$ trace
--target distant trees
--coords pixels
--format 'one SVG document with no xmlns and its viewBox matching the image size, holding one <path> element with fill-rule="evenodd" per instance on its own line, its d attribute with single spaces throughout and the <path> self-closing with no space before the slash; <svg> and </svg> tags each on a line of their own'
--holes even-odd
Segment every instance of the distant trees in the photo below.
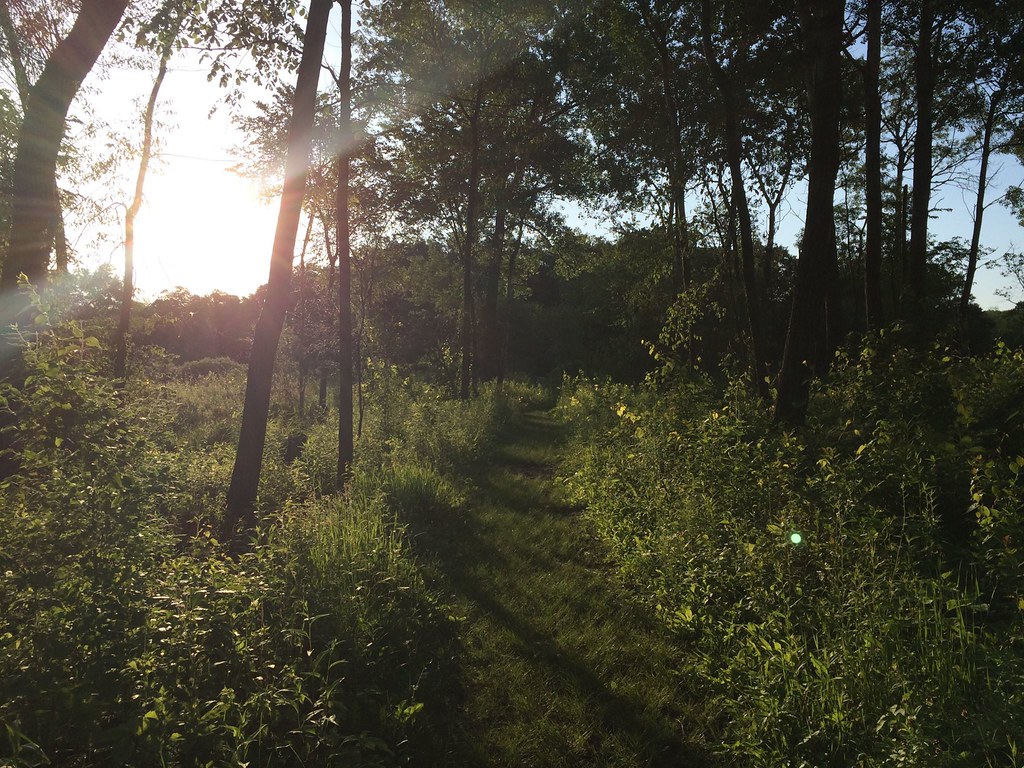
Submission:
<svg viewBox="0 0 1024 768">
<path fill-rule="evenodd" d="M 565 34 L 551 6 L 542 2 L 512 5 L 495 0 L 482 4 L 456 2 L 445 5 L 422 2 L 376 8 L 364 17 L 368 76 L 383 124 L 382 131 L 393 166 L 394 197 L 404 221 L 423 235 L 441 237 L 460 262 L 461 283 L 459 396 L 468 398 L 479 380 L 499 377 L 501 367 L 501 337 L 498 308 L 509 240 L 521 225 L 537 234 L 557 228 L 559 216 L 544 204 L 573 187 L 578 171 L 573 165 L 580 141 L 571 128 L 572 105 L 565 101 Z"/>
</svg>

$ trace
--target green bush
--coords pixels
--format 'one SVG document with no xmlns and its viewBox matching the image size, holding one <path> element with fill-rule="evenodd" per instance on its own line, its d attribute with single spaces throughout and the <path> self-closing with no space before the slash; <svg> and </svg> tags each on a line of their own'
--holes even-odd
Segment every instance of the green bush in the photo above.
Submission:
<svg viewBox="0 0 1024 768">
<path fill-rule="evenodd" d="M 166 450 L 171 451 L 184 447 L 201 450 L 223 443 L 235 448 L 240 424 L 245 382 L 245 373 L 236 371 L 228 374 L 212 374 L 197 380 L 174 379 L 162 384 L 145 381 L 129 381 L 127 403 L 149 437 Z"/>
<path fill-rule="evenodd" d="M 796 434 L 775 428 L 763 406 L 736 385 L 719 396 L 703 382 L 625 388 L 579 381 L 564 387 L 559 409 L 577 428 L 563 468 L 564 481 L 616 554 L 623 573 L 676 635 L 685 653 L 681 675 L 699 680 L 709 693 L 702 735 L 728 765 L 1015 765 L 1018 734 L 1024 733 L 1021 571 L 1017 546 L 1021 522 L 1019 411 L 1011 407 L 1024 387 L 1022 357 L 1003 349 L 993 357 L 963 360 L 940 349 L 913 354 L 885 336 L 837 362 L 833 376 L 814 392 L 806 431 Z"/>
<path fill-rule="evenodd" d="M 189 380 L 196 380 L 210 375 L 223 376 L 243 375 L 246 369 L 244 365 L 228 357 L 214 357 L 190 361 L 183 363 L 180 368 L 180 377 Z"/>
<path fill-rule="evenodd" d="M 371 483 L 349 498 L 303 503 L 302 474 L 278 455 L 285 428 L 272 427 L 261 500 L 267 511 L 259 547 L 237 560 L 227 559 L 210 532 L 230 465 L 230 449 L 215 442 L 201 449 L 168 450 L 165 429 L 140 417 L 97 371 L 102 361 L 97 342 L 74 323 L 43 331 L 24 349 L 24 386 L 0 389 L 1 404 L 17 419 L 8 440 L 17 471 L 0 484 L 0 763 L 80 765 L 396 765 L 431 751 L 437 730 L 430 724 L 445 710 L 451 675 L 446 670 L 454 640 L 451 623 L 423 583 L 381 494 Z M 146 413 L 160 415 L 159 402 Z"/>
</svg>

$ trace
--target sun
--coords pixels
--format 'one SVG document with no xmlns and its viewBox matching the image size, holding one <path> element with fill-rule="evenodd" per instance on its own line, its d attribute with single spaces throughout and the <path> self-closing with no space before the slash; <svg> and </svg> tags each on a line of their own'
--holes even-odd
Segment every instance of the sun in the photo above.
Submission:
<svg viewBox="0 0 1024 768">
<path fill-rule="evenodd" d="M 136 284 L 140 298 L 151 297 L 179 285 L 198 295 L 216 291 L 247 296 L 267 280 L 277 211 L 275 204 L 261 201 L 253 184 L 227 170 L 224 164 L 195 159 L 175 158 L 147 180 L 145 203 L 136 223 Z"/>
</svg>

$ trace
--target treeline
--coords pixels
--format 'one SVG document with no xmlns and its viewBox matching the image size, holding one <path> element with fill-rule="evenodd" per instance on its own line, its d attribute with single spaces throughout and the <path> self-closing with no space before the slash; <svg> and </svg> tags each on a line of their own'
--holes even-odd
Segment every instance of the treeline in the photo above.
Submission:
<svg viewBox="0 0 1024 768">
<path fill-rule="evenodd" d="M 10 171 L 10 227 L 0 282 L 5 291 L 3 326 L 31 311 L 15 291 L 19 276 L 44 284 L 52 251 L 63 270 L 61 192 L 56 180 L 68 113 L 79 87 L 117 28 L 158 64 L 145 110 L 134 194 L 123 218 L 125 265 L 112 375 L 125 381 L 132 322 L 134 227 L 153 150 L 154 108 L 171 59 L 186 44 L 210 51 L 212 77 L 236 86 L 228 100 L 240 106 L 248 87 L 268 86 L 268 99 L 244 106 L 240 123 L 253 138 L 240 166 L 263 179 L 282 199 L 267 284 L 255 319 L 228 525 L 251 529 L 273 376 L 282 331 L 291 313 L 303 408 L 307 378 L 319 378 L 322 403 L 329 363 L 334 360 L 339 402 L 339 482 L 353 460 L 353 397 L 374 328 L 366 324 L 380 262 L 407 260 L 404 281 L 433 280 L 431 303 L 457 324 L 457 335 L 414 321 L 384 343 L 401 349 L 410 328 L 425 332 L 438 370 L 458 364 L 457 395 L 467 400 L 485 380 L 502 382 L 509 368 L 516 292 L 527 284 L 540 297 L 558 271 L 601 272 L 601 262 L 565 221 L 564 205 L 604 205 L 649 217 L 664 236 L 636 248 L 658 256 L 624 295 L 656 285 L 668 298 L 655 311 L 672 329 L 668 346 L 647 335 L 653 353 L 678 355 L 681 367 L 697 373 L 747 372 L 751 386 L 784 424 L 803 423 L 811 380 L 824 373 L 842 339 L 901 319 L 927 340 L 940 328 L 954 328 L 964 349 L 980 336 L 970 298 L 979 261 L 992 155 L 1017 149 L 1014 131 L 1022 107 L 1019 3 L 923 0 L 912 5 L 835 0 L 789 3 L 639 2 L 494 4 L 413 2 L 365 8 L 353 33 L 351 4 L 341 3 L 341 65 L 330 64 L 332 87 L 318 94 L 331 2 L 317 0 L 296 19 L 294 3 L 271 3 L 254 15 L 230 2 L 142 5 L 98 0 L 83 3 L 66 35 L 48 43 L 26 34 L 53 12 L 27 1 L 4 11 L 5 52 L 22 110 Z M 928 234 L 936 188 L 976 172 L 971 240 L 940 243 Z M 776 244 L 779 212 L 797 182 L 806 188 L 804 227 L 795 258 Z M 442 257 L 420 269 L 422 251 Z"/>
<path fill-rule="evenodd" d="M 777 384 L 776 413 L 799 423 L 810 375 L 820 373 L 845 335 L 903 320 L 926 330 L 953 326 L 965 345 L 984 336 L 970 294 L 984 248 L 984 213 L 993 202 L 993 158 L 1020 150 L 1015 132 L 1021 110 L 1020 7 L 1012 2 L 779 2 L 775 3 L 643 2 L 484 4 L 411 2 L 363 9 L 351 39 L 352 98 L 325 91 L 312 105 L 306 134 L 310 149 L 293 257 L 307 251 L 335 292 L 334 272 L 372 267 L 377 253 L 429 243 L 454 267 L 435 287 L 458 312 L 459 393 L 466 397 L 476 383 L 504 376 L 514 299 L 529 277 L 547 270 L 581 269 L 564 205 L 608 206 L 621 222 L 636 213 L 664 232 L 649 278 L 668 289 L 662 317 L 677 294 L 691 330 L 682 353 L 690 367 L 715 372 L 724 349 L 741 358 L 762 396 Z M 152 104 L 176 50 L 187 45 L 217 49 L 211 72 L 223 81 L 268 85 L 268 96 L 254 105 L 232 90 L 242 128 L 254 138 L 240 165 L 273 188 L 281 182 L 297 91 L 286 71 L 297 69 L 302 31 L 283 2 L 247 17 L 233 3 L 82 6 L 83 20 L 99 12 L 159 65 L 143 122 L 140 191 L 152 141 Z M 63 121 L 63 115 L 34 116 L 25 107 L 33 91 L 56 87 L 40 76 L 48 61 L 60 76 L 60 42 L 30 32 L 55 12 L 23 0 L 6 11 L 4 59 L 20 87 L 5 91 L 13 136 L 19 124 L 27 141 L 10 143 L 5 168 L 13 227 L 2 279 L 10 291 L 22 271 L 36 282 L 44 276 L 52 252 L 62 270 L 60 202 L 74 191 L 38 194 L 15 183 L 17 157 L 43 165 L 23 172 L 24 179 L 53 175 L 61 136 L 44 147 L 32 120 Z M 943 185 L 961 185 L 970 198 L 974 225 L 953 241 L 939 242 L 928 232 Z M 777 244 L 780 217 L 797 185 L 808 192 L 803 232 L 794 255 Z M 338 144 L 344 142 L 347 192 L 339 198 Z M 339 201 L 348 214 L 351 248 L 342 241 Z M 255 56 L 256 69 L 242 67 L 233 56 L 240 51 Z M 713 340 L 707 330 L 725 319 L 730 329 Z M 333 63 L 336 87 L 345 79 Z M 68 27 L 69 13 L 51 27 Z"/>
</svg>

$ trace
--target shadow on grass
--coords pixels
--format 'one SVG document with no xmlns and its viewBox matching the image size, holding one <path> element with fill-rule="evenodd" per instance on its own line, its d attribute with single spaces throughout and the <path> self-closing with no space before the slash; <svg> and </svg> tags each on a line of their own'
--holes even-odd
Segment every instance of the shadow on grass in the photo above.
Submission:
<svg viewBox="0 0 1024 768">
<path fill-rule="evenodd" d="M 450 711 L 446 765 L 517 765 L 683 766 L 704 764 L 697 750 L 681 736 L 679 694 L 672 682 L 671 647 L 661 626 L 630 602 L 624 591 L 607 576 L 607 559 L 576 521 L 572 509 L 558 501 L 551 484 L 557 447 L 562 437 L 560 426 L 544 414 L 528 414 L 505 428 L 489 461 L 470 469 L 467 507 L 445 516 L 410 514 L 406 520 L 416 548 L 437 588 L 450 592 L 466 616 L 459 711 Z"/>
</svg>

